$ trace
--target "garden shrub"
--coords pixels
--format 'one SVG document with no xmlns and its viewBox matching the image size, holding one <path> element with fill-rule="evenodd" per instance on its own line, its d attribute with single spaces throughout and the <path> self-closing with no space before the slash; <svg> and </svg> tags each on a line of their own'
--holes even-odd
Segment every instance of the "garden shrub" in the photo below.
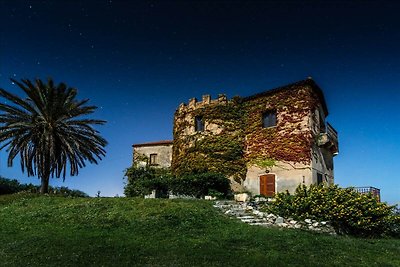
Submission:
<svg viewBox="0 0 400 267">
<path fill-rule="evenodd" d="M 222 174 L 216 173 L 207 172 L 203 173 L 196 173 L 183 175 L 176 178 L 172 180 L 171 186 L 171 190 L 174 194 L 194 196 L 194 197 L 201 198 L 206 195 L 210 195 L 214 196 L 218 198 L 227 198 L 231 193 L 230 180 Z"/>
<path fill-rule="evenodd" d="M 127 182 L 124 188 L 124 194 L 128 197 L 144 196 L 152 193 L 153 190 L 155 190 L 159 197 L 166 197 L 168 194 L 168 192 L 172 178 L 172 176 L 169 171 L 170 170 L 148 167 L 136 167 L 134 166 L 127 169 L 125 175 Z"/>
<path fill-rule="evenodd" d="M 281 216 L 302 219 L 308 218 L 323 221 L 329 221 L 338 233 L 350 234 L 360 236 L 373 236 L 390 235 L 394 236 L 399 234 L 400 216 L 394 213 L 395 207 L 379 202 L 376 197 L 370 194 L 361 194 L 350 188 L 344 189 L 340 188 L 336 185 L 326 187 L 311 185 L 308 189 L 305 185 L 300 185 L 293 195 L 287 193 L 278 193 L 275 198 L 275 202 L 272 202 L 265 206 L 267 210 Z"/>
<path fill-rule="evenodd" d="M 129 197 L 140 196 L 144 196 L 152 193 L 155 189 L 157 197 L 166 197 L 169 191 L 173 193 L 173 194 L 191 196 L 198 198 L 202 198 L 206 195 L 211 195 L 220 198 L 228 197 L 231 192 L 230 185 L 230 180 L 225 177 L 224 175 L 216 173 L 204 173 L 188 174 L 176 177 L 172 176 L 168 169 L 163 169 L 148 167 L 135 167 L 135 166 L 126 170 L 125 176 L 127 179 L 127 183 L 124 189 L 125 195 Z"/>
</svg>

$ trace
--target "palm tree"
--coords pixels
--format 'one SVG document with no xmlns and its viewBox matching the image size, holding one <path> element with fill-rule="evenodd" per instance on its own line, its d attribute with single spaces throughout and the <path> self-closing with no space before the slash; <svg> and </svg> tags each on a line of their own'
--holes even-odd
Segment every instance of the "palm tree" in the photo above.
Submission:
<svg viewBox="0 0 400 267">
<path fill-rule="evenodd" d="M 19 153 L 22 172 L 27 171 L 28 176 L 37 176 L 41 181 L 40 193 L 48 193 L 49 180 L 50 176 L 59 178 L 61 175 L 65 181 L 67 168 L 72 176 L 77 175 L 79 168 L 85 167 L 85 162 L 95 163 L 106 155 L 104 148 L 107 142 L 91 125 L 102 125 L 106 121 L 89 119 L 85 115 L 92 114 L 97 107 L 85 105 L 89 100 L 76 101 L 77 90 L 62 83 L 57 85 L 49 78 L 47 84 L 38 79 L 33 82 L 27 79 L 22 79 L 21 82 L 11 79 L 11 81 L 20 87 L 25 93 L 27 97 L 23 99 L 0 88 L 0 96 L 12 103 L 0 103 L 0 141 L 1 145 L 0 150 L 7 147 L 8 157 L 8 166 L 11 167 L 15 158 Z"/>
</svg>

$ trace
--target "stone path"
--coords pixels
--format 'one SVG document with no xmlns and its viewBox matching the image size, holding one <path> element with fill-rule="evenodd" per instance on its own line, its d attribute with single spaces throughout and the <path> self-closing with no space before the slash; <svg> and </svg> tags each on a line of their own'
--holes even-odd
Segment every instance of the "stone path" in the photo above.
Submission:
<svg viewBox="0 0 400 267">
<path fill-rule="evenodd" d="M 225 214 L 231 217 L 237 218 L 241 221 L 250 225 L 254 225 L 268 227 L 279 227 L 308 230 L 332 234 L 336 234 L 335 233 L 334 229 L 330 226 L 328 222 L 318 222 L 314 220 L 308 219 L 301 221 L 297 221 L 290 218 L 285 218 L 271 214 L 262 212 L 258 210 L 257 204 L 253 203 L 240 202 L 232 201 L 215 201 L 214 207 L 220 210 Z"/>
</svg>

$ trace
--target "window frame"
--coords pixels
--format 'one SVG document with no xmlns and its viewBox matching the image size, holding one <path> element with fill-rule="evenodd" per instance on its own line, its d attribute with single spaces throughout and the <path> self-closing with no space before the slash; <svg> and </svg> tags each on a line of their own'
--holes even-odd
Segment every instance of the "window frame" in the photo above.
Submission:
<svg viewBox="0 0 400 267">
<path fill-rule="evenodd" d="M 195 116 L 194 119 L 195 128 L 195 132 L 204 132 L 205 130 L 205 124 L 204 117 L 202 116 Z M 201 125 L 201 127 L 198 126 Z"/>
<path fill-rule="evenodd" d="M 152 166 L 158 165 L 157 160 L 158 154 L 156 153 L 151 153 L 149 156 L 149 165 Z M 154 160 L 151 159 L 153 158 Z"/>
<path fill-rule="evenodd" d="M 317 173 L 317 183 L 315 184 L 320 185 L 324 185 L 324 175 L 322 173 L 318 172 Z"/>
<path fill-rule="evenodd" d="M 267 110 L 263 112 L 261 116 L 261 120 L 262 128 L 269 128 L 276 127 L 278 122 L 277 115 L 277 111 L 274 109 L 270 109 L 272 110 Z M 274 124 L 270 124 L 266 125 L 266 121 L 265 118 L 270 115 L 274 115 Z M 270 122 L 271 119 L 269 119 L 267 120 Z"/>
</svg>

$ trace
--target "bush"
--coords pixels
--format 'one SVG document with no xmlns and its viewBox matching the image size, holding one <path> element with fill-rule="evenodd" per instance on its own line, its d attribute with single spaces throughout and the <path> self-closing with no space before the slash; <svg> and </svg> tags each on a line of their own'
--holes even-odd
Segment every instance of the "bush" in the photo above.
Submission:
<svg viewBox="0 0 400 267">
<path fill-rule="evenodd" d="M 300 219 L 308 218 L 322 221 L 329 221 L 338 233 L 342 233 L 361 236 L 397 235 L 399 231 L 400 220 L 400 216 L 394 213 L 395 206 L 390 206 L 385 203 L 380 203 L 377 198 L 369 194 L 360 194 L 350 188 L 346 189 L 339 188 L 337 185 L 326 187 L 312 185 L 308 188 L 303 185 L 298 187 L 292 196 L 288 192 L 276 194 L 275 202 L 270 203 L 265 207 L 269 211 L 284 217 L 294 217 Z"/>
<path fill-rule="evenodd" d="M 16 179 L 9 179 L 1 177 L 0 178 L 0 195 L 8 194 L 12 194 L 24 191 L 26 192 L 33 193 L 39 193 L 40 189 L 40 186 L 37 186 L 30 183 L 31 184 L 23 184 L 19 183 Z M 87 197 L 89 196 L 85 193 L 79 190 L 74 190 L 70 189 L 67 187 L 53 187 L 49 186 L 49 194 L 54 195 L 68 196 L 75 197 Z"/>
<path fill-rule="evenodd" d="M 131 167 L 126 170 L 125 175 L 127 182 L 124 188 L 124 194 L 128 197 L 134 197 L 139 196 L 143 197 L 146 195 L 151 194 L 153 190 L 156 190 L 157 197 L 167 197 L 172 177 L 168 169 L 158 169 L 150 167 Z"/>
<path fill-rule="evenodd" d="M 12 194 L 24 190 L 21 188 L 21 184 L 18 181 L 14 179 L 12 180 L 1 177 L 0 178 L 0 195 L 8 194 Z"/>
<path fill-rule="evenodd" d="M 146 195 L 151 194 L 153 190 L 156 190 L 156 197 L 166 197 L 170 191 L 174 194 L 192 196 L 199 198 L 209 195 L 215 196 L 218 198 L 223 198 L 229 196 L 230 192 L 230 181 L 224 175 L 215 173 L 202 173 L 190 174 L 177 177 L 172 176 L 169 170 L 149 167 L 131 167 L 126 170 L 125 176 L 127 180 L 124 190 L 125 195 L 129 197 L 141 196 L 142 197 Z"/>
<path fill-rule="evenodd" d="M 219 198 L 224 198 L 228 197 L 231 193 L 230 182 L 224 175 L 216 173 L 211 173 L 208 172 L 204 173 L 188 174 L 176 178 L 172 182 L 171 190 L 176 194 L 193 196 L 198 198 L 202 198 L 206 195 L 210 195 L 215 196 Z"/>
</svg>

